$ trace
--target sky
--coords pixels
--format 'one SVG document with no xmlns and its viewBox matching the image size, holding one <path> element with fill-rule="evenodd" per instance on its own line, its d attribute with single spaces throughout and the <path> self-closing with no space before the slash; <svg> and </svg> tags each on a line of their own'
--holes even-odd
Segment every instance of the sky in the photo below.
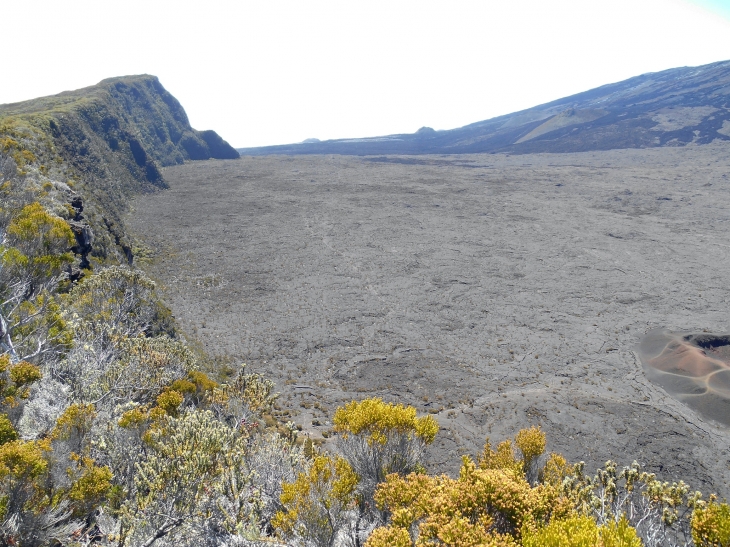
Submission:
<svg viewBox="0 0 730 547">
<path fill-rule="evenodd" d="M 422 125 L 444 130 L 505 114 L 644 73 L 730 60 L 730 0 L 382 0 L 105 0 L 3 0 L 0 32 L 4 52 L 0 66 L 0 105 L 95 84 L 106 77 L 151 73 L 182 103 L 195 129 L 214 129 L 234 147 L 246 147 L 299 142 L 307 138 L 331 139 L 415 132 Z"/>
</svg>

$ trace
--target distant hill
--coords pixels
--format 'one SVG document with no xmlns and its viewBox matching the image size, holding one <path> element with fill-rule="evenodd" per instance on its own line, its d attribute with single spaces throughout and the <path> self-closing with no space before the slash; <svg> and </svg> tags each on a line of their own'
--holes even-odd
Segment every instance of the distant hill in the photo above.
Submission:
<svg viewBox="0 0 730 547">
<path fill-rule="evenodd" d="M 401 134 L 370 138 L 329 140 L 323 142 L 237 149 L 243 155 L 294 154 L 348 154 L 355 155 L 505 152 L 510 153 L 561 152 L 666 146 L 682 146 L 690 143 L 703 144 L 717 139 L 730 140 L 730 60 L 697 67 L 685 67 L 647 74 L 604 86 L 522 111 L 446 131 L 434 131 L 424 127 L 413 134 Z"/>
<path fill-rule="evenodd" d="M 239 158 L 238 153 L 214 131 L 198 131 L 192 128 L 181 104 L 162 86 L 156 76 L 138 75 L 107 79 L 94 86 L 18 103 L 0 105 L 0 155 L 14 157 L 14 163 L 28 173 L 26 182 L 31 188 L 33 178 L 49 177 L 66 189 L 66 199 L 84 210 L 84 216 L 94 233 L 92 254 L 101 258 L 121 252 L 131 262 L 133 251 L 123 228 L 122 217 L 129 197 L 135 192 L 166 186 L 161 167 L 182 163 L 187 160 L 222 159 Z M 0 172 L 0 184 L 5 180 Z"/>
</svg>

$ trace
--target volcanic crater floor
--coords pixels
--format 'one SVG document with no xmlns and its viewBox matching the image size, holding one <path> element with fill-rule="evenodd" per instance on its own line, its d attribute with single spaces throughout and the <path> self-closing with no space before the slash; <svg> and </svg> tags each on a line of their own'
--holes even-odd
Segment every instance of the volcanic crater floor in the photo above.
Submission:
<svg viewBox="0 0 730 547">
<path fill-rule="evenodd" d="M 704 333 L 675 333 L 659 329 L 649 331 L 638 346 L 638 353 L 648 378 L 663 388 L 677 399 L 688 405 L 710 420 L 714 420 L 730 427 L 730 336 Z"/>
<path fill-rule="evenodd" d="M 639 343 L 649 332 L 729 333 L 730 237 L 730 146 L 722 143 L 682 148 L 588 152 L 577 154 L 347 157 L 343 156 L 243 157 L 239 160 L 194 162 L 164 170 L 170 189 L 137 198 L 127 221 L 148 259 L 138 261 L 156 280 L 181 327 L 221 362 L 241 363 L 275 380 L 282 417 L 296 421 L 311 438 L 329 438 L 333 409 L 346 401 L 372 396 L 412 405 L 437 417 L 442 429 L 428 454 L 430 471 L 455 473 L 462 454 L 479 454 L 486 437 L 497 443 L 529 425 L 540 425 L 548 436 L 548 450 L 561 452 L 571 461 L 585 460 L 588 473 L 610 458 L 625 466 L 636 460 L 665 480 L 686 480 L 694 489 L 730 496 L 729 420 L 720 420 L 683 401 L 675 388 L 650 376 L 663 371 L 642 366 Z"/>
</svg>

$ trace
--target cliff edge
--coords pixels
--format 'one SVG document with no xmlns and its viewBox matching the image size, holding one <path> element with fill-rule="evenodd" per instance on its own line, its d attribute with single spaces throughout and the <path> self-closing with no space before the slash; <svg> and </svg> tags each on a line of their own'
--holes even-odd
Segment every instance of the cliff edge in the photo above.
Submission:
<svg viewBox="0 0 730 547">
<path fill-rule="evenodd" d="M 0 151 L 3 161 L 14 163 L 13 172 L 20 171 L 28 188 L 47 186 L 44 192 L 54 192 L 76 212 L 71 220 L 88 223 L 88 228 L 78 228 L 85 233 L 82 247 L 91 255 L 104 260 L 109 254 L 122 254 L 127 261 L 132 262 L 132 250 L 122 226 L 121 216 L 132 193 L 166 187 L 161 168 L 190 160 L 235 159 L 240 155 L 214 131 L 199 131 L 192 128 L 181 104 L 162 85 L 157 77 L 148 74 L 107 79 L 94 86 L 22 102 L 0 105 Z M 93 246 L 88 243 L 91 231 L 95 234 Z M 0 184 L 10 179 L 0 173 Z"/>
</svg>

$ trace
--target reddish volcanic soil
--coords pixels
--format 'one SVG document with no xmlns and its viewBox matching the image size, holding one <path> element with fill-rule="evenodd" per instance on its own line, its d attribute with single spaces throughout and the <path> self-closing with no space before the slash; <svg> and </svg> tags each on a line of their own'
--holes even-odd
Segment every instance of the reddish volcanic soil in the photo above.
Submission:
<svg viewBox="0 0 730 547">
<path fill-rule="evenodd" d="M 701 333 L 680 333 L 663 330 L 651 330 L 638 345 L 638 352 L 648 378 L 663 388 L 671 395 L 699 412 L 706 417 L 726 425 L 730 425 L 730 336 L 716 335 Z"/>
</svg>

